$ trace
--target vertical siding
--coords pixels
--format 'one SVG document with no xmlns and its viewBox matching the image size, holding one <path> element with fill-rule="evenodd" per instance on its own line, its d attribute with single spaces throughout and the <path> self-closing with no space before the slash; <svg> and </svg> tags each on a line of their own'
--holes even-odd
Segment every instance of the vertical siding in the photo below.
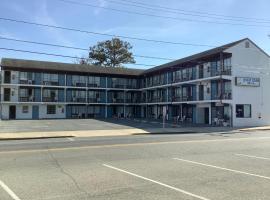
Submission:
<svg viewBox="0 0 270 200">
<path fill-rule="evenodd" d="M 35 73 L 34 76 L 35 85 L 41 85 L 42 79 L 42 74 L 40 73 Z"/>
<path fill-rule="evenodd" d="M 65 86 L 65 75 L 63 74 L 59 74 L 59 85 L 61 86 Z"/>
<path fill-rule="evenodd" d="M 217 92 L 217 82 L 215 81 L 211 81 L 211 98 L 212 100 L 216 98 Z"/>
<path fill-rule="evenodd" d="M 101 103 L 106 103 L 106 96 L 105 91 L 101 91 L 100 93 Z"/>
<path fill-rule="evenodd" d="M 41 102 L 41 89 L 39 88 L 35 88 L 34 91 L 34 98 L 35 102 Z"/>
<path fill-rule="evenodd" d="M 101 118 L 105 118 L 105 106 L 100 106 L 100 116 Z"/>
<path fill-rule="evenodd" d="M 71 90 L 67 90 L 66 93 L 66 101 L 69 102 L 72 100 L 72 91 Z"/>
<path fill-rule="evenodd" d="M 67 78 L 66 82 L 67 80 L 67 86 L 72 86 L 72 75 L 67 75 L 66 80 Z"/>
<path fill-rule="evenodd" d="M 107 109 L 107 114 L 108 118 L 111 118 L 112 116 L 112 106 L 108 106 Z"/>
<path fill-rule="evenodd" d="M 106 77 L 101 77 L 100 80 L 100 87 L 105 88 L 106 86 Z"/>
<path fill-rule="evenodd" d="M 113 78 L 109 77 L 107 79 L 107 87 L 110 88 L 112 87 L 112 79 Z"/>
<path fill-rule="evenodd" d="M 195 84 L 193 87 L 192 85 L 192 100 L 195 101 L 197 100 L 197 88 Z"/>
<path fill-rule="evenodd" d="M 60 102 L 64 102 L 65 98 L 64 97 L 64 90 L 58 90 L 58 99 Z"/>
<path fill-rule="evenodd" d="M 66 118 L 71 118 L 72 109 L 71 106 L 66 106 Z"/>
</svg>

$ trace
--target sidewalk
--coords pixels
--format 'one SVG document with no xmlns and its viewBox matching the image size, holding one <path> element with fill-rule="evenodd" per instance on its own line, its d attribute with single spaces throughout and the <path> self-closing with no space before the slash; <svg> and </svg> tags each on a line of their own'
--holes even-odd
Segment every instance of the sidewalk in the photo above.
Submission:
<svg viewBox="0 0 270 200">
<path fill-rule="evenodd" d="M 90 130 L 68 131 L 62 131 L 40 132 L 28 132 L 6 133 L 0 133 L 0 140 L 24 139 L 29 139 L 48 138 L 71 137 L 88 137 L 111 136 L 126 136 L 130 135 L 149 134 L 174 134 L 197 133 L 210 133 L 214 132 L 216 133 L 233 132 L 236 130 L 235 129 L 227 127 L 203 127 L 205 128 L 199 127 L 186 127 L 184 128 L 161 128 L 141 129 L 135 128 L 127 129 L 105 130 Z"/>
</svg>

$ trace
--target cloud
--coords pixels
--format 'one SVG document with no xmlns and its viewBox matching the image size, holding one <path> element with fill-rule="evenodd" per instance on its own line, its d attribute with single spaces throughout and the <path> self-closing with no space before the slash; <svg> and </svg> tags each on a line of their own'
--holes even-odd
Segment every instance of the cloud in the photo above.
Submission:
<svg viewBox="0 0 270 200">
<path fill-rule="evenodd" d="M 107 2 L 103 0 L 98 0 L 98 6 L 105 7 L 107 6 Z M 94 15 L 99 15 L 100 14 L 102 9 L 101 8 L 97 8 L 95 9 L 94 10 Z"/>
</svg>

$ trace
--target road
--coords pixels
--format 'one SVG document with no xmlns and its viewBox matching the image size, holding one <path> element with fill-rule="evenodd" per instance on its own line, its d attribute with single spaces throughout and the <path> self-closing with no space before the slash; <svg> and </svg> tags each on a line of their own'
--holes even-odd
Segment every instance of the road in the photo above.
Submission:
<svg viewBox="0 0 270 200">
<path fill-rule="evenodd" d="M 197 134 L 169 135 L 165 134 L 155 135 L 143 135 L 116 137 L 78 138 L 61 138 L 55 139 L 0 141 L 0 200 L 86 200 L 90 199 L 99 200 L 128 200 L 147 199 L 151 200 L 172 199 L 191 200 L 195 199 L 208 200 L 241 199 L 245 200 L 270 199 L 270 132 L 248 132 L 225 134 Z"/>
</svg>

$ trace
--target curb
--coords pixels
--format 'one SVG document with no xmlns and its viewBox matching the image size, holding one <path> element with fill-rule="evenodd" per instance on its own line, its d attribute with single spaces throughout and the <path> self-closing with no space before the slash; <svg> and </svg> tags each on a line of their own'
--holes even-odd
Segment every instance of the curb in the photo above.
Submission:
<svg viewBox="0 0 270 200">
<path fill-rule="evenodd" d="M 0 138 L 0 141 L 11 140 L 27 140 L 42 139 L 50 139 L 65 138 L 72 138 L 75 136 L 47 136 L 43 137 L 39 136 L 40 137 L 22 137 L 18 138 L 20 137 L 16 138 Z"/>
</svg>

